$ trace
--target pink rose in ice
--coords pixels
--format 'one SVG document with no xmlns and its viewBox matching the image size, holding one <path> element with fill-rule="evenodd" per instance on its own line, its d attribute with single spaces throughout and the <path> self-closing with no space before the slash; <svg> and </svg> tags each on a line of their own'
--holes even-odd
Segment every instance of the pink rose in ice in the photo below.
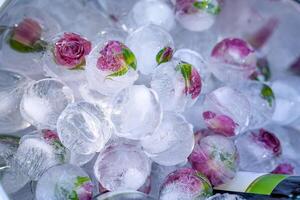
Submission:
<svg viewBox="0 0 300 200">
<path fill-rule="evenodd" d="M 212 58 L 213 58 L 221 62 L 245 67 L 249 67 L 255 69 L 256 63 L 255 53 L 251 46 L 245 41 L 241 39 L 235 38 L 227 38 L 218 43 L 213 49 L 211 54 Z"/>
<path fill-rule="evenodd" d="M 115 72 L 109 75 L 111 77 L 117 76 L 121 76 L 127 73 L 130 68 L 134 70 L 136 70 L 137 65 L 135 56 L 131 50 L 126 46 L 122 43 L 118 41 L 108 41 L 105 45 L 100 51 L 100 55 L 97 61 L 97 68 L 103 71 L 108 71 Z"/>
<path fill-rule="evenodd" d="M 271 151 L 276 156 L 280 156 L 282 152 L 281 144 L 279 139 L 272 133 L 265 130 L 266 129 L 261 129 L 260 128 L 259 133 L 256 133 L 252 132 L 252 134 L 254 141 L 261 144 L 267 149 Z"/>
<path fill-rule="evenodd" d="M 288 163 L 282 163 L 278 165 L 271 173 L 276 174 L 286 174 L 290 175 L 294 174 L 294 166 Z"/>
<path fill-rule="evenodd" d="M 200 173 L 193 169 L 189 168 L 183 168 L 175 171 L 168 175 L 164 181 L 160 191 L 160 200 L 175 199 L 173 200 L 185 199 L 189 196 L 189 199 L 201 199 L 210 196 L 212 193 L 212 188 L 208 180 Z"/>
<path fill-rule="evenodd" d="M 225 136 L 229 136 L 227 137 L 234 136 L 235 134 L 235 128 L 239 125 L 236 123 L 228 116 L 220 114 L 220 115 L 210 111 L 207 111 L 202 114 L 205 123 L 209 129 L 217 133 L 223 134 Z"/>
<path fill-rule="evenodd" d="M 196 0 L 176 0 L 176 3 L 175 8 L 176 12 L 178 12 L 182 14 L 189 14 L 193 13 L 198 12 L 198 10 L 195 6 L 194 8 L 194 2 L 195 4 Z"/>
<path fill-rule="evenodd" d="M 88 181 L 90 182 L 83 183 L 83 185 L 79 186 L 78 187 L 76 191 L 76 192 L 78 196 L 78 200 L 91 200 L 93 196 L 92 193 L 93 195 L 92 190 L 93 192 L 93 186 L 92 182 Z"/>
<path fill-rule="evenodd" d="M 48 141 L 49 140 L 59 140 L 58 134 L 54 131 L 46 129 L 42 131 L 43 135 L 43 138 Z"/>
<path fill-rule="evenodd" d="M 41 39 L 42 29 L 39 23 L 33 19 L 29 18 L 26 18 L 18 24 L 13 30 L 11 39 L 20 43 L 23 45 L 31 47 L 32 46 L 39 40 Z"/>
<path fill-rule="evenodd" d="M 92 47 L 91 42 L 87 40 L 79 35 L 74 33 L 64 33 L 63 37 L 56 42 L 54 48 L 54 58 L 57 64 L 65 66 L 67 68 L 72 69 L 78 67 L 82 65 L 85 65 L 85 58 L 90 52 Z"/>
</svg>

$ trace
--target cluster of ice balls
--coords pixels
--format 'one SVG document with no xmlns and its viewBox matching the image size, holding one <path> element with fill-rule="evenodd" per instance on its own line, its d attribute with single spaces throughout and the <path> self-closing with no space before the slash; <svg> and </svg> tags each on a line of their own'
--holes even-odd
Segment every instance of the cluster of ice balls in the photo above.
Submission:
<svg viewBox="0 0 300 200">
<path fill-rule="evenodd" d="M 170 33 L 175 23 L 171 5 L 163 1 L 153 0 L 142 0 L 132 3 L 131 9 L 105 1 L 100 1 L 104 9 L 117 24 L 119 29 L 108 29 L 100 34 L 97 41 L 93 41 L 91 50 L 89 40 L 79 34 L 71 33 L 55 36 L 53 40 L 52 48 L 48 49 L 42 60 L 47 75 L 54 78 L 46 78 L 36 81 L 17 73 L 1 70 L 1 110 L 5 111 L 0 114 L 2 131 L 11 132 L 21 130 L 31 125 L 37 129 L 33 134 L 23 136 L 18 147 L 2 157 L 9 168 L 5 170 L 3 180 L 5 189 L 10 193 L 14 193 L 30 181 L 37 181 L 36 194 L 37 200 L 55 199 L 70 199 L 89 200 L 102 191 L 111 191 L 107 198 L 120 198 L 132 195 L 142 195 L 138 192 L 129 194 L 123 190 L 150 192 L 153 177 L 151 173 L 152 162 L 164 167 L 176 166 L 178 168 L 160 181 L 159 199 L 174 199 L 183 200 L 205 199 L 212 195 L 212 187 L 225 183 L 234 177 L 238 169 L 253 171 L 259 167 L 258 172 L 291 173 L 294 167 L 284 162 L 282 158 L 283 151 L 276 132 L 265 126 L 271 122 L 286 124 L 289 119 L 273 114 L 280 111 L 282 105 L 293 108 L 285 102 L 290 98 L 296 102 L 293 95 L 280 95 L 281 88 L 287 86 L 278 80 L 272 83 L 259 81 L 258 54 L 248 41 L 237 38 L 226 38 L 216 43 L 209 58 L 203 58 L 199 52 L 189 49 L 176 49 L 176 43 Z M 188 31 L 202 31 L 212 26 L 221 8 L 217 1 L 192 1 L 174 0 L 175 18 Z M 71 45 L 58 50 L 54 46 L 63 40 L 84 46 L 74 53 L 82 53 L 74 66 L 69 66 L 73 59 L 78 59 L 70 54 Z M 203 129 L 195 133 L 192 123 L 186 119 L 186 112 L 190 108 L 199 114 L 198 122 Z M 87 163 L 93 166 L 94 177 L 79 167 Z M 163 16 L 140 17 L 159 9 Z M 218 195 L 208 199 L 235 198 L 228 195 Z M 275 97 L 272 87 L 278 89 L 279 103 Z M 299 93 L 290 88 L 286 92 L 290 94 Z M 48 180 L 48 177 L 57 177 L 63 174 L 61 178 Z M 67 61 L 63 65 L 61 61 L 66 57 Z M 284 171 L 286 165 L 292 170 Z M 90 162 L 96 156 L 96 161 Z M 57 59 L 57 53 L 61 53 Z"/>
</svg>

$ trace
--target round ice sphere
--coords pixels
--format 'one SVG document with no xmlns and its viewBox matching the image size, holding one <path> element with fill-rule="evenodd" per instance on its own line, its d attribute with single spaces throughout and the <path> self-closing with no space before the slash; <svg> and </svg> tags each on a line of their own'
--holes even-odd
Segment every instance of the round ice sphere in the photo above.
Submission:
<svg viewBox="0 0 300 200">
<path fill-rule="evenodd" d="M 132 51 L 136 55 L 137 61 L 138 70 L 143 74 L 147 75 L 153 72 L 157 65 L 156 57 L 159 52 L 164 48 L 169 47 L 174 49 L 174 43 L 171 35 L 159 26 L 151 24 L 140 27 L 129 35 L 125 42 Z"/>
<path fill-rule="evenodd" d="M 30 180 L 37 180 L 46 170 L 55 165 L 67 162 L 69 158 L 67 149 L 62 145 L 57 136 L 50 131 L 43 131 L 41 132 L 35 132 L 32 134 L 23 136 L 17 151 L 12 160 L 11 168 L 21 174 L 28 176 Z"/>
<path fill-rule="evenodd" d="M 190 49 L 186 49 L 182 48 L 184 49 L 179 49 L 175 52 L 173 57 L 183 61 L 191 64 L 197 69 L 198 69 L 202 82 L 202 88 L 201 92 L 204 93 L 208 92 L 211 86 L 210 83 L 211 74 L 208 69 L 206 64 L 202 56 L 197 52 Z"/>
<path fill-rule="evenodd" d="M 64 164 L 66 165 L 61 165 L 55 166 L 46 171 L 43 175 L 39 180 L 37 184 L 36 191 L 36 196 L 37 200 L 66 200 L 70 199 L 83 200 L 92 200 L 93 194 L 92 195 L 93 189 L 93 184 L 90 178 L 87 173 L 83 171 L 80 167 L 68 164 Z"/>
<path fill-rule="evenodd" d="M 77 81 L 85 79 L 84 72 L 86 65 L 86 58 L 91 51 L 92 45 L 90 41 L 82 36 L 76 33 L 69 32 L 65 32 L 54 36 L 51 40 L 51 47 L 49 47 L 43 57 L 43 66 L 45 71 L 49 76 L 54 77 L 60 79 L 64 81 Z"/>
<path fill-rule="evenodd" d="M 0 132 L 5 133 L 9 133 L 24 129 L 31 125 L 23 119 L 20 113 L 20 102 L 25 89 L 29 81 L 26 77 L 22 75 L 17 73 L 4 70 L 0 70 L 0 127 Z"/>
<path fill-rule="evenodd" d="M 87 61 L 86 77 L 89 84 L 89 88 L 93 89 L 105 95 L 112 96 L 114 95 L 123 89 L 130 86 L 135 82 L 138 77 L 137 68 L 137 64 L 135 56 L 131 50 L 125 45 L 121 42 L 116 40 L 110 40 L 106 41 L 101 41 L 92 51 Z"/>
<path fill-rule="evenodd" d="M 187 0 L 176 0 L 175 6 L 176 18 L 179 23 L 187 30 L 200 32 L 208 29 L 214 24 L 216 15 L 218 15 L 221 9 L 219 5 L 217 0 L 208 1 L 202 2 L 203 1 Z"/>
<path fill-rule="evenodd" d="M 44 79 L 34 82 L 32 82 L 25 92 L 21 101 L 21 113 L 25 120 L 38 128 L 43 129 L 41 128 L 56 129 L 56 123 L 58 118 L 61 113 L 70 102 L 73 102 L 73 97 L 72 90 L 66 86 L 66 85 L 59 81 L 54 79 Z"/>
<path fill-rule="evenodd" d="M 219 135 L 210 135 L 202 137 L 198 137 L 193 151 L 189 158 L 189 160 L 193 168 L 197 170 L 203 174 L 207 176 L 211 183 L 215 186 L 225 183 L 233 178 L 234 178 L 236 172 L 238 168 L 238 153 L 233 141 L 223 136 Z"/>
<path fill-rule="evenodd" d="M 199 96 L 201 91 L 202 85 L 202 80 L 198 71 L 197 68 L 190 64 L 179 60 L 175 60 L 159 65 L 155 70 L 153 74 L 151 84 L 151 88 L 157 92 L 160 101 L 164 110 L 171 111 L 183 112 L 186 107 L 191 107 L 195 103 Z"/>
<path fill-rule="evenodd" d="M 209 63 L 209 67 L 212 72 L 217 78 L 223 82 L 230 83 L 235 83 L 243 81 L 248 80 L 250 76 L 255 72 L 256 68 L 256 57 L 255 52 L 251 46 L 245 41 L 241 39 L 235 38 L 227 38 L 216 44 L 211 53 L 211 58 Z"/>
<path fill-rule="evenodd" d="M 60 31 L 60 26 L 58 22 L 51 16 L 45 12 L 40 9 L 22 4 L 21 6 L 16 5 L 9 13 L 9 14 L 5 20 L 5 24 L 16 27 L 21 24 L 22 28 L 17 34 L 21 34 L 20 37 L 14 37 L 18 40 L 24 42 L 23 44 L 28 44 L 32 42 L 36 42 L 40 39 L 44 41 L 48 41 L 50 37 Z M 0 68 L 4 68 L 9 70 L 13 70 L 32 77 L 37 76 L 43 73 L 43 71 L 40 65 L 39 61 L 42 56 L 43 49 L 37 45 L 33 48 L 26 46 L 22 49 L 23 45 L 19 46 L 14 42 L 10 40 L 14 34 L 17 29 L 16 28 L 12 29 L 8 29 L 4 34 L 4 38 L 1 43 L 0 48 L 1 48 L 0 55 Z M 34 22 L 32 23 L 20 24 L 25 21 L 26 22 Z M 28 35 L 22 35 L 22 33 L 26 34 Z"/>
<path fill-rule="evenodd" d="M 195 170 L 188 168 L 183 168 L 175 171 L 169 174 L 166 178 L 161 188 L 160 193 L 159 200 L 204 200 L 212 194 L 212 188 L 209 181 L 202 174 Z"/>
<path fill-rule="evenodd" d="M 111 192 L 105 193 L 99 196 L 96 200 L 153 200 L 155 199 L 143 193 L 137 191 L 125 190 L 126 191 L 121 191 Z"/>
<path fill-rule="evenodd" d="M 77 103 L 69 104 L 67 107 L 61 114 L 57 122 L 57 131 L 60 139 L 63 144 L 69 149 L 73 152 L 80 154 L 90 154 L 101 151 L 104 146 L 110 138 L 113 132 L 112 124 L 105 114 L 101 108 L 93 104 L 86 102 L 75 102 Z"/>
<path fill-rule="evenodd" d="M 140 0 L 134 5 L 128 17 L 129 19 L 128 26 L 133 28 L 137 28 L 143 26 L 143 25 L 152 24 L 158 25 L 166 29 L 167 30 L 171 30 L 175 24 L 175 17 L 172 9 L 167 2 L 158 0 Z"/>
<path fill-rule="evenodd" d="M 151 168 L 151 163 L 147 156 L 143 153 L 141 149 L 131 144 L 125 143 L 115 143 L 110 145 L 104 150 L 100 153 L 94 166 L 94 172 L 97 179 L 101 184 L 105 188 L 110 191 L 127 190 L 137 190 L 146 182 L 147 178 L 150 174 Z"/>
<path fill-rule="evenodd" d="M 242 93 L 237 90 L 233 89 L 229 87 L 222 87 L 217 89 L 206 95 L 203 105 L 203 111 L 202 116 L 207 127 L 212 130 L 218 133 L 222 134 L 226 136 L 234 136 L 244 131 L 248 127 L 251 114 L 250 104 L 246 97 Z"/>
<path fill-rule="evenodd" d="M 257 81 L 252 81 L 245 84 L 244 85 L 244 86 L 239 88 L 239 89 L 247 98 L 250 104 L 251 110 L 251 115 L 250 119 L 249 126 L 252 129 L 260 128 L 270 122 L 274 113 L 276 105 L 275 96 L 274 96 L 272 88 L 267 85 Z"/>
<path fill-rule="evenodd" d="M 273 116 L 272 119 L 275 123 L 277 123 L 281 125 L 285 125 L 290 124 L 299 119 L 300 115 L 300 98 L 299 81 L 299 77 L 288 76 L 283 78 L 276 80 L 272 82 L 271 86 L 273 90 L 276 101 L 275 111 Z"/>
<path fill-rule="evenodd" d="M 124 137 L 130 139 L 141 139 L 147 135 L 151 135 L 158 126 L 162 118 L 162 114 L 161 107 L 159 103 L 158 98 L 156 94 L 153 90 L 146 87 L 142 85 L 134 85 L 134 86 L 124 89 L 114 97 L 112 105 L 111 119 L 116 129 L 116 134 L 120 137 Z"/>
<path fill-rule="evenodd" d="M 246 171 L 250 171 L 266 173 L 274 169 L 277 164 L 276 160 L 282 154 L 282 149 L 280 141 L 276 135 L 264 129 L 250 131 L 240 136 L 236 140 L 236 145 L 238 149 L 240 156 L 240 169 Z"/>
<path fill-rule="evenodd" d="M 188 157 L 192 151 L 194 146 L 194 138 L 193 129 L 192 125 L 187 122 L 184 117 L 178 114 L 171 112 L 165 112 L 161 123 L 154 133 L 150 136 L 147 136 L 141 140 L 141 144 L 143 149 L 150 158 L 154 161 L 162 165 L 170 166 L 186 162 Z"/>
</svg>

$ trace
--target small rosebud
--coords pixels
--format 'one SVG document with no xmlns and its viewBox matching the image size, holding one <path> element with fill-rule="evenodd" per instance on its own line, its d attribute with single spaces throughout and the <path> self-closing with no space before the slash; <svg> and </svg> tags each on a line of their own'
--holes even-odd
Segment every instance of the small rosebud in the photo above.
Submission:
<svg viewBox="0 0 300 200">
<path fill-rule="evenodd" d="M 156 60 L 158 64 L 158 65 L 169 61 L 172 59 L 174 51 L 173 50 L 171 47 L 166 47 L 162 49 L 161 49 L 156 56 Z"/>
</svg>

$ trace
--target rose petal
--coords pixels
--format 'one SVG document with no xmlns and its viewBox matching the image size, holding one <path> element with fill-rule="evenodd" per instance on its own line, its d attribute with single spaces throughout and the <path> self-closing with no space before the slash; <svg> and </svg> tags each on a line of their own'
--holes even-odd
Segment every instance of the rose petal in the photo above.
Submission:
<svg viewBox="0 0 300 200">
<path fill-rule="evenodd" d="M 288 163 L 282 163 L 278 165 L 271 173 L 276 174 L 286 174 L 290 175 L 294 174 L 294 169 L 293 165 L 292 165 Z"/>
<path fill-rule="evenodd" d="M 223 134 L 223 135 L 228 137 L 233 136 L 235 135 L 235 131 L 237 124 L 229 117 L 225 115 L 219 115 L 215 113 L 210 111 L 207 111 L 203 113 L 203 117 L 206 124 L 208 128 L 212 130 L 217 133 Z"/>
</svg>

